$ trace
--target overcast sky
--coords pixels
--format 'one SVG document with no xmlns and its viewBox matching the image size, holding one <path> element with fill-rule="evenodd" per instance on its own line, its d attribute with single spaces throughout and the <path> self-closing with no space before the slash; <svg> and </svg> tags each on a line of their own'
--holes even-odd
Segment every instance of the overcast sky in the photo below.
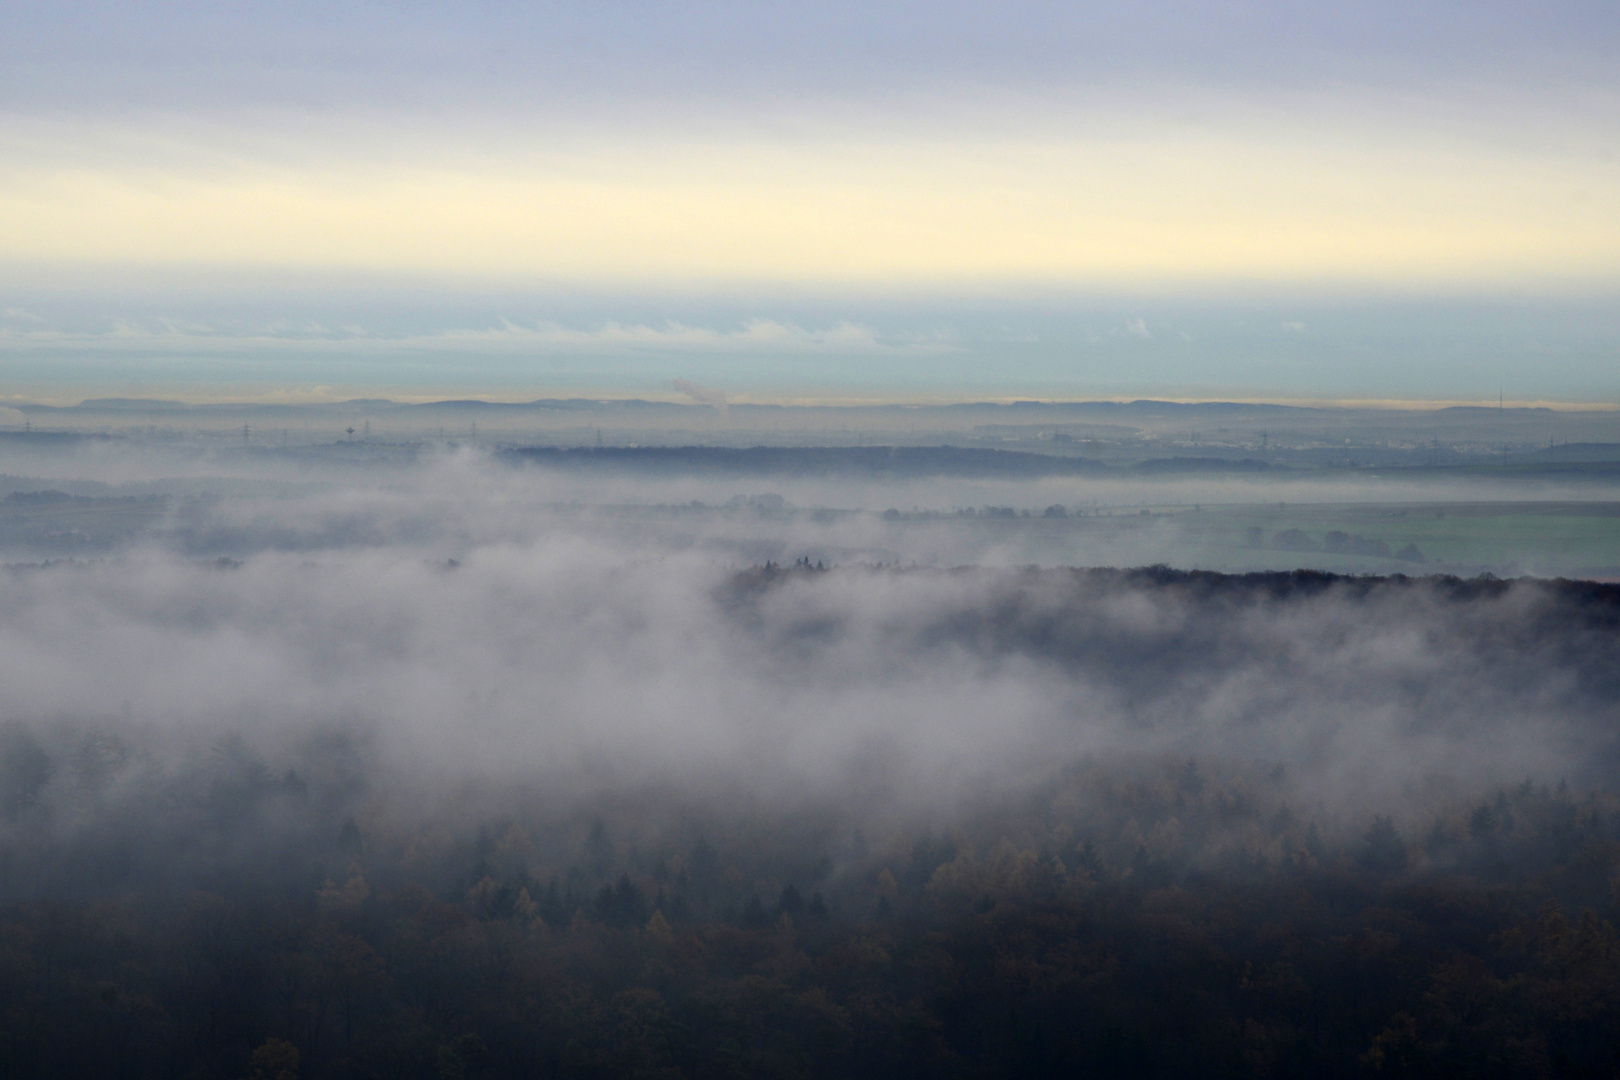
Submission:
<svg viewBox="0 0 1620 1080">
<path fill-rule="evenodd" d="M 1492 397 L 1500 386 L 1519 399 L 1612 400 L 1620 396 L 1613 301 L 1620 281 L 1620 8 L 1611 3 L 784 4 L 624 3 L 10 4 L 0 10 L 0 354 L 10 377 L 0 396 L 60 397 L 139 386 L 199 397 L 264 394 L 319 383 L 412 394 L 470 389 L 519 398 L 564 390 L 655 396 L 676 376 L 726 384 L 739 396 L 1242 394 L 1254 396 Z"/>
</svg>

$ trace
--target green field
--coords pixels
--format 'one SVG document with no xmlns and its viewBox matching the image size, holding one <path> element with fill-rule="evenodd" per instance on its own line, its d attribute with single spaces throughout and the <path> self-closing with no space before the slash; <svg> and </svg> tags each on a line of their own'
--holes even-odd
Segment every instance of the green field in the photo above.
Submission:
<svg viewBox="0 0 1620 1080">
<path fill-rule="evenodd" d="M 1434 571 L 1560 574 L 1587 576 L 1620 576 L 1620 502 L 1482 502 L 1417 504 L 1282 504 L 1215 507 L 1176 513 L 1189 544 L 1242 565 L 1271 566 L 1296 558 L 1300 565 L 1359 572 Z M 1391 557 L 1328 550 L 1327 534 L 1335 531 L 1386 545 L 1393 553 L 1413 544 L 1425 558 L 1421 565 Z M 1315 549 L 1292 550 L 1278 537 L 1293 530 L 1303 533 Z M 1252 544 L 1255 529 L 1263 536 L 1259 547 Z"/>
<path fill-rule="evenodd" d="M 938 515 L 897 520 L 887 540 L 893 558 L 963 564 L 977 562 L 1099 566 L 1138 566 L 1156 563 L 1229 572 L 1311 569 L 1353 574 L 1432 573 L 1555 576 L 1620 579 L 1620 502 L 1527 502 L 1453 503 L 1284 503 L 1151 507 L 1051 519 L 1036 516 L 963 518 Z"/>
<path fill-rule="evenodd" d="M 1267 503 L 1139 508 L 1058 518 L 1014 516 L 904 515 L 892 521 L 875 512 L 780 509 L 766 514 L 715 509 L 620 507 L 617 516 L 691 533 L 683 543 L 724 535 L 746 557 L 792 558 L 810 551 L 829 561 L 1130 566 L 1154 564 L 1232 572 L 1305 568 L 1355 574 L 1434 573 L 1557 576 L 1620 579 L 1620 501 L 1517 501 L 1509 502 L 1337 503 Z M 189 516 L 172 498 L 32 498 L 0 498 L 0 555 L 12 560 L 105 555 L 146 541 L 172 541 Z M 552 518 L 552 526 L 567 526 L 577 511 Z"/>
</svg>

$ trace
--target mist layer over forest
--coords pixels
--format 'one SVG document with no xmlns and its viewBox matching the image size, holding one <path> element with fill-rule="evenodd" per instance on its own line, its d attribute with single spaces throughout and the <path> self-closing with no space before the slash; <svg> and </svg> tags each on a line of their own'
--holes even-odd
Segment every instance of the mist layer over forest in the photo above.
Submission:
<svg viewBox="0 0 1620 1080">
<path fill-rule="evenodd" d="M 697 476 L 551 468 L 463 447 L 409 456 L 196 457 L 141 443 L 87 443 L 8 457 L 0 581 L 0 1063 L 7 1075 L 269 1075 L 296 1058 L 299 1075 L 1031 1075 L 1084 1068 L 1107 1075 L 1408 1071 L 1520 1074 L 1615 1064 L 1620 943 L 1612 928 L 1620 870 L 1620 587 L 1602 582 L 1480 576 L 1460 560 L 1398 558 L 1397 529 L 1456 522 L 1484 503 L 1580 504 L 1599 523 L 1606 489 L 1502 480 L 1211 477 Z M 1357 547 L 1291 512 L 1348 504 L 1386 531 Z M 1228 543 L 1244 574 L 1195 569 Z M 1360 559 L 1352 575 L 1321 569 L 1328 558 Z"/>
<path fill-rule="evenodd" d="M 683 1 L 273 4 L 66 0 L 0 5 L 0 1080 L 1023 1080 L 1027 1078 L 1620 1078 L 1620 3 L 997 3 Z"/>
</svg>

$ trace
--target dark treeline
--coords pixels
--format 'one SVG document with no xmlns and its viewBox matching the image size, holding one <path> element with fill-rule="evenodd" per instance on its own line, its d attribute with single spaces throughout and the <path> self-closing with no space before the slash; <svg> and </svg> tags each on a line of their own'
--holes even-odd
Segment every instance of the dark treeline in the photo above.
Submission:
<svg viewBox="0 0 1620 1080">
<path fill-rule="evenodd" d="M 807 446 L 751 446 L 674 445 L 668 446 L 520 446 L 498 452 L 506 462 L 647 476 L 696 475 L 782 477 L 872 477 L 890 479 L 941 477 L 1019 479 L 1074 477 L 1134 479 L 1144 477 L 1279 474 L 1324 468 L 1371 467 L 1368 458 L 1394 458 L 1376 463 L 1380 470 L 1396 469 L 1424 475 L 1481 467 L 1520 478 L 1544 476 L 1612 478 L 1620 464 L 1612 460 L 1555 460 L 1531 453 L 1504 464 L 1499 453 L 1464 455 L 1448 451 L 1448 463 L 1434 463 L 1429 448 L 1385 451 L 1358 449 L 1353 460 L 1339 450 L 1272 455 L 1270 460 L 1255 459 L 1251 448 L 1231 448 L 1231 457 L 1205 452 L 1150 457 L 1125 463 L 1055 453 L 943 445 Z"/>
<path fill-rule="evenodd" d="M 626 810 L 556 823 L 486 820 L 470 831 L 370 829 L 300 774 L 269 775 L 243 746 L 221 748 L 191 791 L 170 793 L 176 813 L 194 814 L 191 861 L 155 882 L 130 865 L 141 853 L 98 850 L 95 864 L 119 882 L 103 891 L 63 888 L 0 908 L 0 1076 L 33 1076 L 965 1076 L 1608 1075 L 1620 1062 L 1620 940 L 1613 927 L 1620 867 L 1620 799 L 1524 784 L 1438 814 L 1420 836 L 1375 815 L 1360 834 L 1333 842 L 1291 809 L 1284 776 L 1179 762 L 1079 763 L 1021 802 L 948 831 L 869 840 L 790 817 L 709 818 L 696 840 Z"/>
<path fill-rule="evenodd" d="M 1124 467 L 1091 459 L 1042 453 L 939 445 L 842 447 L 834 446 L 749 447 L 695 446 L 527 447 L 503 451 L 507 460 L 558 467 L 604 469 L 649 474 L 710 474 L 796 477 L 851 476 L 897 478 L 938 476 L 1023 479 L 1045 477 L 1227 472 L 1250 473 L 1271 468 L 1266 463 L 1246 458 L 1240 460 L 1209 457 L 1159 458 Z"/>
<path fill-rule="evenodd" d="M 1584 777 L 1463 784 L 1327 800 L 1309 765 L 1238 741 L 1195 749 L 1114 745 L 907 816 L 851 805 L 834 791 L 774 794 L 722 777 L 703 788 L 646 779 L 561 795 L 508 779 L 468 791 L 388 763 L 383 731 L 341 723 L 293 737 L 239 733 L 177 750 L 152 733 L 110 722 L 14 719 L 0 724 L 0 1077 L 486 1077 L 1607 1076 L 1620 1070 L 1620 804 L 1600 745 Z M 1479 663 L 1480 701 L 1501 697 L 1486 673 L 1523 684 L 1526 725 L 1555 698 L 1613 736 L 1617 589 L 1588 584 L 1141 571 L 1015 573 L 969 617 L 947 609 L 904 632 L 981 657 L 1038 656 L 1087 677 L 1148 656 L 1155 674 L 1116 680 L 1119 696 L 1149 718 L 1168 685 L 1233 656 L 1240 618 L 1283 620 L 1314 602 L 1385 618 L 1419 600 Z M 803 567 L 754 570 L 731 581 L 718 602 L 787 657 L 813 663 L 812 644 L 836 633 L 819 611 L 782 625 L 767 610 L 783 590 L 838 583 L 840 573 Z M 1211 615 L 1174 623 L 1096 614 L 1121 596 Z M 1523 659 L 1558 675 L 1537 685 L 1512 664 Z"/>
</svg>

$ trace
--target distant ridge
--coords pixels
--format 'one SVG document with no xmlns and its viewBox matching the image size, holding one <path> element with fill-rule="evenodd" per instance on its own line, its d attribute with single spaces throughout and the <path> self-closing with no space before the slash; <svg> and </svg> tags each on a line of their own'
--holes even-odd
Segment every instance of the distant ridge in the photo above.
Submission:
<svg viewBox="0 0 1620 1080">
<path fill-rule="evenodd" d="M 873 476 L 896 477 L 938 476 L 979 477 L 1025 477 L 1099 474 L 1112 471 L 1110 467 L 1097 461 L 1024 452 L 942 446 L 928 447 L 765 447 L 733 448 L 713 446 L 621 447 L 585 448 L 535 447 L 512 449 L 504 453 L 509 460 L 567 468 L 630 470 L 651 473 L 707 473 L 794 476 Z"/>
<path fill-rule="evenodd" d="M 128 398 L 101 398 L 97 399 L 85 399 L 77 408 L 100 410 L 147 409 L 156 408 L 187 408 L 186 403 L 176 400 Z"/>
<path fill-rule="evenodd" d="M 1333 591 L 1350 602 L 1360 601 L 1381 590 L 1421 591 L 1441 602 L 1463 603 L 1503 595 L 1517 587 L 1534 588 L 1567 608 L 1559 614 L 1609 633 L 1620 627 L 1620 582 L 1587 578 L 1501 577 L 1488 573 L 1467 577 L 1446 573 L 1399 573 L 1349 574 L 1310 569 L 1233 572 L 1177 568 L 1161 564 L 1129 567 L 1045 567 L 1001 568 L 980 566 L 960 567 L 880 567 L 882 573 L 900 576 L 970 576 L 1013 584 L 1049 583 L 1057 591 L 1079 584 L 1132 589 L 1172 590 L 1193 601 L 1237 601 L 1244 604 L 1314 596 Z M 736 572 L 731 581 L 734 601 L 792 579 L 871 573 L 873 566 L 847 566 L 822 569 L 767 563 Z"/>
<path fill-rule="evenodd" d="M 713 412 L 712 405 L 683 401 L 663 401 L 635 398 L 542 398 L 524 402 L 504 402 L 462 398 L 425 402 L 399 402 L 384 398 L 359 398 L 336 402 L 215 402 L 190 404 L 176 400 L 116 397 L 87 399 L 69 406 L 22 402 L 10 406 L 25 412 L 52 413 L 148 412 L 313 415 L 361 411 L 398 413 L 457 412 L 503 413 L 635 411 L 691 415 Z M 1286 417 L 1358 412 L 1388 412 L 1394 409 L 1360 405 L 1302 405 L 1233 401 L 1184 402 L 1147 398 L 1126 401 L 1098 400 L 1021 400 L 1002 402 L 831 404 L 732 403 L 727 408 L 733 414 L 836 413 L 872 415 L 956 415 L 973 412 L 1023 420 L 1035 413 L 1054 415 L 1089 413 L 1100 417 L 1157 416 L 1237 417 L 1241 415 Z M 1407 413 L 1475 417 L 1498 415 L 1543 415 L 1560 411 L 1546 406 L 1512 406 L 1465 405 L 1400 411 Z"/>
<path fill-rule="evenodd" d="M 660 474 L 725 474 L 740 475 L 909 477 L 938 476 L 1000 478 L 1232 472 L 1249 473 L 1274 468 L 1265 462 L 1201 457 L 1156 459 L 1122 467 L 1090 459 L 1027 452 L 941 445 L 924 447 L 902 446 L 834 447 L 827 446 L 738 448 L 710 446 L 576 448 L 572 447 L 523 447 L 502 452 L 509 461 L 566 468 L 626 470 Z"/>
</svg>

